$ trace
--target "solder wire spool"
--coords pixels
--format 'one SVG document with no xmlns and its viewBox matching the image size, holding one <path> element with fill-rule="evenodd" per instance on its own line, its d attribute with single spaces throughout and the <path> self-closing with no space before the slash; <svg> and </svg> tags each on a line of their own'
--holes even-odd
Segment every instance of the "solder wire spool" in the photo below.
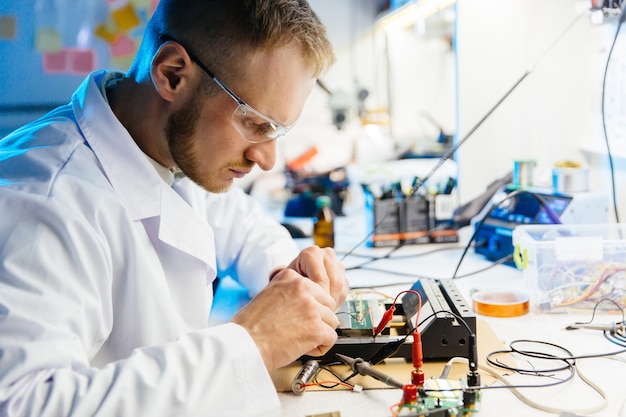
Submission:
<svg viewBox="0 0 626 417">
<path fill-rule="evenodd" d="M 476 313 L 487 316 L 500 317 L 515 317 L 527 314 L 529 310 L 529 299 L 527 295 L 523 293 L 515 291 L 493 290 L 476 291 L 472 296 L 473 309 Z"/>
<path fill-rule="evenodd" d="M 552 182 L 554 191 L 559 192 L 583 192 L 588 191 L 588 169 L 578 163 L 569 161 L 562 161 L 557 163 L 556 163 L 552 170 Z"/>
<path fill-rule="evenodd" d="M 523 188 L 531 186 L 533 183 L 533 170 L 536 164 L 534 160 L 514 160 L 513 185 L 517 188 Z"/>
</svg>

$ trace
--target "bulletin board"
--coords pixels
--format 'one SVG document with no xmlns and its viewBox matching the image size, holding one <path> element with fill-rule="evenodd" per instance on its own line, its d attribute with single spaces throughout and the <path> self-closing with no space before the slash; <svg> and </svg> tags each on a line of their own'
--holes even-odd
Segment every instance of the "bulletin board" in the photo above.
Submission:
<svg viewBox="0 0 626 417">
<path fill-rule="evenodd" d="M 68 102 L 72 93 L 89 72 L 99 68 L 117 69 L 124 71 L 128 69 L 138 48 L 147 22 L 159 0 L 1 0 L 0 5 L 0 72 L 0 113 L 25 112 L 51 107 Z"/>
</svg>

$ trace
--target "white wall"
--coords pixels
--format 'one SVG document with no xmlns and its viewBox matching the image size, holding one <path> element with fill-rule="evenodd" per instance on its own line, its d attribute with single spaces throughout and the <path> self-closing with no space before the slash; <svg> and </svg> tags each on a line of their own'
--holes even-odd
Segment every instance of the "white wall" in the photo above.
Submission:
<svg viewBox="0 0 626 417">
<path fill-rule="evenodd" d="M 374 26 L 380 17 L 377 13 L 378 0 L 311 0 L 311 4 L 327 26 L 338 57 L 335 66 L 321 79 L 333 92 L 341 91 L 354 98 L 359 88 L 368 89 L 369 95 L 365 103 L 367 110 L 381 114 L 391 114 L 391 124 L 381 126 L 381 136 L 387 136 L 386 150 L 378 152 L 379 159 L 392 158 L 413 144 L 424 147 L 424 141 L 434 141 L 439 133 L 435 126 L 421 114 L 425 111 L 449 133 L 454 132 L 456 123 L 455 106 L 456 99 L 454 54 L 450 45 L 442 38 L 417 35 L 412 29 L 399 29 L 382 30 Z M 326 138 L 336 147 L 349 143 L 357 160 L 359 155 L 358 147 L 364 147 L 370 139 L 355 116 L 344 131 L 339 132 L 331 128 L 328 96 L 319 89 L 315 89 L 308 101 L 305 112 L 288 139 L 283 152 L 288 159 L 314 143 L 324 152 Z M 343 151 L 335 149 L 329 157 L 336 161 Z"/>
<path fill-rule="evenodd" d="M 615 29 L 615 22 L 599 26 L 591 26 L 587 13 L 575 21 L 581 5 L 588 7 L 588 3 L 572 0 L 482 0 L 478 1 L 460 0 L 457 5 L 457 29 L 459 136 L 463 137 L 527 70 L 531 73 L 457 153 L 460 168 L 459 185 L 462 200 L 466 200 L 481 192 L 489 182 L 511 170 L 515 159 L 531 158 L 537 160 L 536 183 L 549 185 L 551 168 L 555 162 L 567 159 L 589 164 L 592 188 L 608 190 L 609 179 L 604 160 L 600 121 L 601 78 L 610 39 Z M 619 199 L 622 217 L 626 216 L 626 195 L 622 191 Z M 617 45 L 614 54 L 624 54 L 624 46 Z M 624 111 L 613 104 L 610 113 Z M 624 180 L 624 162 L 618 179 Z M 597 153 L 589 153 L 584 149 L 594 149 Z"/>
<path fill-rule="evenodd" d="M 428 152 L 428 145 L 438 138 L 439 130 L 435 123 L 441 126 L 446 133 L 454 133 L 456 122 L 455 56 L 451 46 L 447 39 L 439 37 L 430 37 L 417 34 L 412 30 L 389 30 L 377 37 L 386 36 L 387 46 L 387 54 L 390 65 L 384 75 L 390 77 L 390 95 L 387 100 L 392 118 L 391 134 L 401 147 L 403 143 L 413 145 L 413 149 Z M 427 118 L 433 118 L 434 122 Z"/>
<path fill-rule="evenodd" d="M 585 10 L 590 5 L 588 0 L 457 0 L 456 51 L 443 52 L 438 44 L 405 31 L 382 33 L 373 29 L 376 18 L 376 0 L 311 0 L 311 4 L 327 25 L 338 56 L 337 65 L 322 79 L 332 89 L 354 93 L 358 85 L 371 91 L 367 103 L 370 108 L 388 108 L 392 113 L 391 146 L 402 147 L 407 140 L 425 141 L 430 133 L 428 124 L 419 116 L 420 109 L 426 109 L 448 130 L 457 130 L 459 139 L 464 137 L 490 109 L 527 71 L 531 72 L 502 104 L 475 132 L 454 157 L 459 165 L 459 202 L 464 203 L 484 191 L 489 183 L 511 171 L 515 159 L 536 159 L 535 181 L 536 185 L 550 185 L 552 164 L 563 159 L 577 161 L 589 165 L 591 189 L 610 192 L 610 185 L 605 145 L 603 141 L 600 113 L 601 81 L 609 45 L 616 28 L 615 19 L 600 26 L 593 26 Z M 343 165 L 355 156 L 357 144 L 364 142 L 365 133 L 358 124 L 351 124 L 343 131 L 337 131 L 330 122 L 328 96 L 319 89 L 315 89 L 298 124 L 281 145 L 282 156 L 290 160 L 314 143 L 321 151 L 311 167 L 321 170 Z M 622 218 L 626 218 L 626 192 L 619 189 L 626 179 L 626 110 L 621 97 L 626 98 L 626 38 L 616 45 L 611 68 L 609 130 L 618 171 L 618 201 Z M 382 160 L 388 155 L 380 151 L 377 155 Z M 459 64 L 454 74 L 455 61 Z"/>
</svg>

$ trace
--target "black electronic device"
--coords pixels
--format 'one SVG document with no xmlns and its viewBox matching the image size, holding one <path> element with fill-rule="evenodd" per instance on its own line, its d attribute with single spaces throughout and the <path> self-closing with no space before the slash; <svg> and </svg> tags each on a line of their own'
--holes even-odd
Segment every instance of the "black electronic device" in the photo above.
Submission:
<svg viewBox="0 0 626 417">
<path fill-rule="evenodd" d="M 379 322 L 382 315 L 391 305 L 377 299 L 347 300 L 337 314 L 342 324 L 337 329 L 338 339 L 335 345 L 322 357 L 303 356 L 299 359 L 304 363 L 312 358 L 325 363 L 337 362 L 337 353 L 354 358 L 362 358 L 367 361 L 371 361 L 375 354 L 384 346 L 398 344 L 397 350 L 388 357 L 399 357 L 411 362 L 412 350 L 412 332 L 414 328 L 419 297 L 412 293 L 406 293 L 402 299 L 402 304 L 397 304 L 391 323 L 380 335 L 372 337 L 373 330 Z M 455 315 L 465 321 L 475 336 L 476 330 L 476 317 L 452 280 L 440 280 L 423 278 L 414 283 L 411 289 L 420 294 L 422 303 L 419 319 L 419 329 L 421 336 L 423 355 L 424 360 L 448 360 L 453 357 L 468 357 L 470 333 Z"/>
<path fill-rule="evenodd" d="M 605 194 L 595 192 L 561 193 L 548 189 L 532 188 L 520 189 L 507 185 L 494 195 L 492 203 L 486 206 L 472 221 L 475 232 L 475 252 L 484 256 L 490 261 L 494 262 L 509 257 L 505 264 L 514 266 L 512 255 L 514 251 L 512 239 L 513 231 L 517 226 L 531 224 L 580 223 L 600 223 L 605 221 L 608 209 Z"/>
<path fill-rule="evenodd" d="M 546 214 L 546 210 L 532 194 L 528 193 L 516 195 L 498 206 L 492 207 L 490 212 L 482 223 L 475 222 L 475 252 L 484 256 L 490 261 L 495 262 L 513 254 L 514 250 L 512 239 L 512 233 L 516 226 L 526 224 L 554 224 L 553 220 Z M 555 196 L 541 195 L 548 206 L 555 214 L 560 215 L 571 201 L 571 197 L 553 195 Z M 506 265 L 514 266 L 513 257 L 505 262 Z"/>
</svg>

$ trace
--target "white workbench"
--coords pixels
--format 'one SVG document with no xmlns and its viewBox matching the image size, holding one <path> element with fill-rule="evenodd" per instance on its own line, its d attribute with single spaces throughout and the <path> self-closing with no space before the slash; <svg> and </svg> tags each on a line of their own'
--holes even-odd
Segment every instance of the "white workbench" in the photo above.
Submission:
<svg viewBox="0 0 626 417">
<path fill-rule="evenodd" d="M 447 244 L 449 249 L 421 255 L 434 249 L 447 247 L 442 245 L 407 246 L 394 253 L 391 259 L 380 260 L 368 266 L 377 270 L 348 270 L 351 287 L 383 286 L 384 293 L 395 293 L 408 288 L 416 281 L 417 275 L 442 279 L 451 277 L 462 253 L 461 245 Z M 503 344 L 520 339 L 542 340 L 563 346 L 577 355 L 618 351 L 619 347 L 606 340 L 599 331 L 585 330 L 564 330 L 567 325 L 577 321 L 589 321 L 590 314 L 577 315 L 565 314 L 554 315 L 536 314 L 531 311 L 528 315 L 512 318 L 477 317 L 486 322 Z M 396 389 L 371 389 L 359 393 L 342 390 L 308 391 L 301 395 L 286 392 L 280 394 L 284 417 L 301 417 L 334 412 L 339 412 L 342 417 L 378 417 L 391 415 L 389 407 L 401 399 L 401 391 Z M 577 362 L 581 371 L 608 394 L 607 406 L 599 412 L 578 414 L 608 417 L 626 417 L 626 358 L 622 354 L 616 357 L 597 359 L 584 359 Z M 528 388 L 520 391 L 540 404 L 558 409 L 589 410 L 603 403 L 602 398 L 576 376 L 572 381 L 549 388 Z M 500 265 L 477 274 L 455 280 L 456 285 L 469 303 L 472 291 L 487 289 L 511 289 L 527 291 L 522 272 L 510 266 Z M 482 390 L 479 417 L 512 417 L 543 416 L 556 415 L 527 406 L 507 389 Z M 337 218 L 336 249 L 344 253 L 364 237 L 363 219 L 358 216 Z M 469 251 L 456 276 L 462 276 L 492 265 L 481 256 Z M 512 375 L 510 380 L 522 384 L 542 384 L 547 381 L 532 377 Z M 354 253 L 381 256 L 389 251 L 384 248 L 368 248 L 361 246 Z M 364 257 L 346 257 L 344 262 L 347 267 L 364 262 Z M 603 323 L 622 320 L 615 316 L 606 316 L 595 319 Z M 463 230 L 461 240 L 467 240 L 471 231 Z M 480 351 L 479 362 L 484 362 L 484 352 Z M 417 274 L 409 277 L 403 274 Z M 309 242 L 302 241 L 303 247 Z M 411 258 L 405 255 L 416 254 Z"/>
</svg>

